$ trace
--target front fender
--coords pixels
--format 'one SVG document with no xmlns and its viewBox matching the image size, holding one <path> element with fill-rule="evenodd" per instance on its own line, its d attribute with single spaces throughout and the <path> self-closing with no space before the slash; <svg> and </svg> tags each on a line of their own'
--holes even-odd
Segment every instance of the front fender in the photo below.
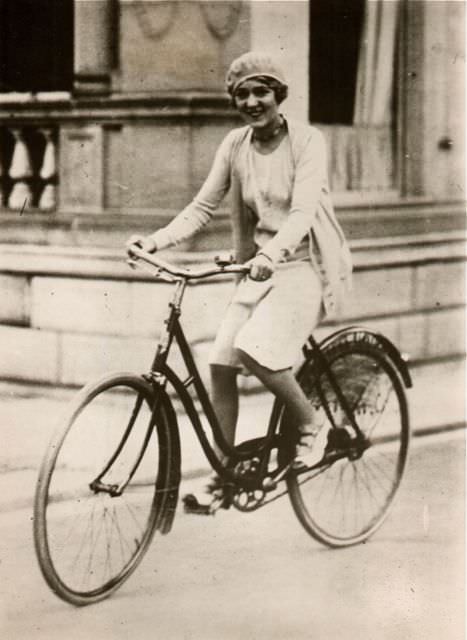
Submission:
<svg viewBox="0 0 467 640">
<path fill-rule="evenodd" d="M 163 386 L 155 378 L 147 380 L 158 395 L 161 405 L 158 410 L 163 412 L 166 420 L 158 421 L 156 415 L 154 419 L 155 425 L 158 432 L 161 450 L 159 462 L 160 466 L 156 486 L 158 492 L 155 505 L 160 513 L 156 527 L 162 534 L 170 533 L 175 516 L 178 501 L 179 489 L 181 478 L 181 453 L 180 438 L 177 417 L 171 401 Z"/>
</svg>

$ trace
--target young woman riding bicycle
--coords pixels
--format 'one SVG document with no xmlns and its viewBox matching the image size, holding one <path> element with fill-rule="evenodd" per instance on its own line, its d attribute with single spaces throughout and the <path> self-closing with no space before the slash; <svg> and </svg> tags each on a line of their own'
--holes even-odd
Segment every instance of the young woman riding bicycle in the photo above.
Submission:
<svg viewBox="0 0 467 640">
<path fill-rule="evenodd" d="M 219 329 L 210 359 L 212 403 L 227 441 L 233 445 L 239 409 L 237 374 L 247 372 L 257 376 L 267 389 L 282 401 L 295 422 L 299 434 L 295 464 L 310 466 L 319 461 L 327 441 L 327 433 L 319 432 L 314 423 L 313 409 L 296 380 L 292 369 L 300 357 L 302 346 L 323 316 L 335 313 L 341 295 L 350 284 L 351 264 L 349 249 L 333 210 L 328 182 L 326 151 L 322 134 L 315 128 L 284 117 L 278 107 L 287 96 L 288 88 L 285 74 L 268 54 L 249 52 L 235 60 L 228 71 L 226 83 L 233 104 L 247 125 L 231 131 L 221 143 L 206 181 L 190 204 L 168 225 L 149 236 L 132 236 L 128 243 L 152 252 L 176 245 L 194 234 L 207 224 L 230 188 L 233 194 L 231 215 L 236 262 L 250 262 L 250 273 L 238 283 Z M 217 486 L 214 478 L 204 494 L 195 496 L 199 505 L 211 500 L 210 492 Z"/>
</svg>

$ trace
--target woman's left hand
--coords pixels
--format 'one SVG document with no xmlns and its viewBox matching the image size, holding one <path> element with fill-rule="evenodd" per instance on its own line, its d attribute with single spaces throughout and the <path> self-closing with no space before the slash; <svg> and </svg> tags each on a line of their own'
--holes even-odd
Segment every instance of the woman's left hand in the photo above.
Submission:
<svg viewBox="0 0 467 640">
<path fill-rule="evenodd" d="M 274 265 L 270 258 L 263 254 L 259 254 L 249 261 L 250 269 L 249 277 L 256 281 L 263 281 L 269 279 L 273 275 L 274 271 Z"/>
</svg>

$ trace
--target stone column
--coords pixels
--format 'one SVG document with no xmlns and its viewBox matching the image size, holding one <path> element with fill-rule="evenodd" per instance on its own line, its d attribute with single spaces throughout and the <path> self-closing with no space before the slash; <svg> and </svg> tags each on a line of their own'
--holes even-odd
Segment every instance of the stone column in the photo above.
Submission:
<svg viewBox="0 0 467 640">
<path fill-rule="evenodd" d="M 74 88 L 76 93 L 87 94 L 105 94 L 110 92 L 111 83 L 113 22 L 114 0 L 74 0 Z"/>
</svg>

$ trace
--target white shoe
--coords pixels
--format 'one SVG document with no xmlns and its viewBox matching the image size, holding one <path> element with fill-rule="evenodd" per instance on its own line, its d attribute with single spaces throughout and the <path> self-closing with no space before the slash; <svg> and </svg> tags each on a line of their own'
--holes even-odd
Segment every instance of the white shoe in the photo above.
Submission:
<svg viewBox="0 0 467 640">
<path fill-rule="evenodd" d="M 319 463 L 323 458 L 328 441 L 328 434 L 329 430 L 325 428 L 322 428 L 317 431 L 316 430 L 304 431 L 301 433 L 299 442 L 296 448 L 296 453 L 293 465 L 294 468 L 312 467 Z"/>
</svg>

